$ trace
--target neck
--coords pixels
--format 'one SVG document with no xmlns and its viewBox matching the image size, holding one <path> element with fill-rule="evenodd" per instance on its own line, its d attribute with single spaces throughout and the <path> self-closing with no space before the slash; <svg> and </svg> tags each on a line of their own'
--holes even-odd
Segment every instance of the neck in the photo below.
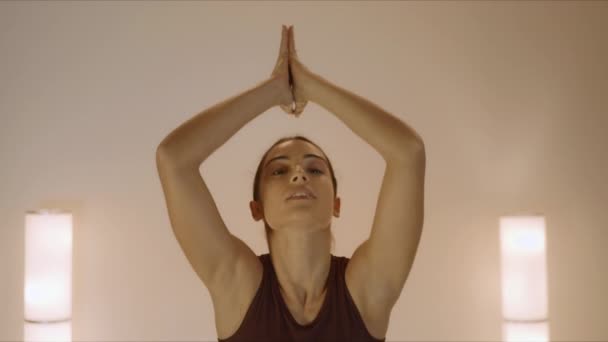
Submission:
<svg viewBox="0 0 608 342">
<path fill-rule="evenodd" d="M 330 246 L 331 242 L 331 233 L 329 229 L 304 232 L 285 230 L 274 231 L 270 236 L 270 255 L 281 289 L 286 300 L 304 307 L 312 305 L 324 295 L 331 262 Z"/>
</svg>

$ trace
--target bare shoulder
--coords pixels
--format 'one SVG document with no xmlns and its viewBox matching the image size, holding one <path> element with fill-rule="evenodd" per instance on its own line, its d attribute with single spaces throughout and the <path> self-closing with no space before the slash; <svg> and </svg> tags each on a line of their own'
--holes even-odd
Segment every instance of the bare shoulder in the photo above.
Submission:
<svg viewBox="0 0 608 342">
<path fill-rule="evenodd" d="M 364 272 L 366 268 L 361 258 L 355 258 L 351 257 L 347 265 L 345 273 L 345 281 L 349 292 L 367 328 L 371 335 L 379 339 L 385 338 L 390 318 L 390 314 L 392 310 L 392 306 L 383 303 L 383 301 L 378 300 L 379 295 L 375 289 L 366 288 L 366 285 L 370 283 L 365 280 L 374 275 Z M 360 247 L 353 254 L 354 257 L 358 252 L 361 252 Z"/>
<path fill-rule="evenodd" d="M 209 289 L 212 299 L 214 307 L 215 320 L 217 333 L 219 338 L 224 339 L 233 335 L 240 326 L 250 305 L 254 298 L 261 283 L 263 275 L 263 266 L 257 255 L 241 240 L 237 238 L 239 246 L 239 256 L 232 270 L 226 272 L 222 277 L 219 285 L 214 290 Z"/>
</svg>

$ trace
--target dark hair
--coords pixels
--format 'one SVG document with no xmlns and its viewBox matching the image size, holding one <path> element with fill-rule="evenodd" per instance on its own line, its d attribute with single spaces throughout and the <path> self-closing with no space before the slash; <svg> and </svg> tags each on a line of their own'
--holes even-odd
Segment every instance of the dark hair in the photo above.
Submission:
<svg viewBox="0 0 608 342">
<path fill-rule="evenodd" d="M 316 144 L 309 139 L 299 135 L 294 136 L 281 138 L 277 141 L 269 148 L 267 150 L 262 157 L 259 164 L 255 175 L 253 187 L 253 199 L 258 202 L 260 202 L 260 197 L 259 186 L 261 174 L 263 163 L 271 149 L 277 145 L 282 143 L 286 141 L 295 140 L 300 140 L 305 141 L 315 146 L 325 154 L 323 150 Z M 325 155 L 329 169 L 331 174 L 334 191 L 334 199 L 337 195 L 337 182 L 333 168 L 329 158 Z M 271 230 L 264 218 L 265 231 L 266 239 L 270 250 L 270 240 L 269 238 L 273 231 Z M 332 250 L 335 240 L 332 232 Z"/>
</svg>

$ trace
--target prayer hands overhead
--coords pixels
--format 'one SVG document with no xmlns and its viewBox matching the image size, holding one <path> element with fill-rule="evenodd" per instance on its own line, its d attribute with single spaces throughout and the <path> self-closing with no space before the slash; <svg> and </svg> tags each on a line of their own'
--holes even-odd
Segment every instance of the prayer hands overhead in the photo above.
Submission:
<svg viewBox="0 0 608 342">
<path fill-rule="evenodd" d="M 309 86 L 311 72 L 301 63 L 297 55 L 297 50 L 296 52 L 293 26 L 289 26 L 289 67 L 291 79 L 293 96 L 295 103 L 294 115 L 297 117 L 303 112 L 308 102 L 308 97 L 306 93 L 308 84 Z"/>
<path fill-rule="evenodd" d="M 279 55 L 272 76 L 279 80 L 280 88 L 280 96 L 281 100 L 280 107 L 288 114 L 299 117 L 308 103 L 307 88 L 310 82 L 309 77 L 312 73 L 300 62 L 296 52 L 295 46 L 293 26 L 287 27 L 283 24 L 282 31 L 282 37 Z"/>
<path fill-rule="evenodd" d="M 289 50 L 288 42 L 289 36 L 288 28 L 283 25 L 282 30 L 282 37 L 279 54 L 276 64 L 271 76 L 278 80 L 280 96 L 280 106 L 287 114 L 292 114 L 292 104 L 294 100 L 291 88 L 291 78 L 289 72 Z"/>
</svg>

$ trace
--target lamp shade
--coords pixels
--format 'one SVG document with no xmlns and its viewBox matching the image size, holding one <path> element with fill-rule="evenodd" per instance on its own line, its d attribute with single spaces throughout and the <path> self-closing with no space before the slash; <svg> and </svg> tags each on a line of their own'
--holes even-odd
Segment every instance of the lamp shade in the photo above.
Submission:
<svg viewBox="0 0 608 342">
<path fill-rule="evenodd" d="M 545 220 L 543 216 L 502 216 L 500 220 L 500 236 L 502 284 L 502 312 L 504 320 L 514 322 L 542 322 L 548 319 L 546 252 L 545 225 Z"/>
<path fill-rule="evenodd" d="M 24 310 L 25 320 L 31 322 L 55 322 L 71 320 L 72 291 L 72 214 L 68 212 L 59 210 L 40 210 L 36 211 L 27 211 L 25 215 L 25 268 L 24 291 Z"/>
</svg>

